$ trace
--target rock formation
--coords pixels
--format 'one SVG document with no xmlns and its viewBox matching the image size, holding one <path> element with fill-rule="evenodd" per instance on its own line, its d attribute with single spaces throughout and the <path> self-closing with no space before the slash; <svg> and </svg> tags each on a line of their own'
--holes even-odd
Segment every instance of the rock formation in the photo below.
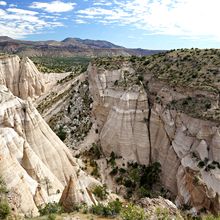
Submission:
<svg viewBox="0 0 220 220">
<path fill-rule="evenodd" d="M 179 211 L 175 204 L 174 204 L 170 201 L 161 197 L 157 198 L 144 198 L 139 201 L 140 205 L 145 208 L 146 212 L 149 217 L 150 220 L 159 219 L 165 219 L 168 214 L 171 219 L 177 219 L 181 220 L 184 219 L 179 212 Z"/>
<path fill-rule="evenodd" d="M 33 63 L 29 58 L 24 58 L 21 60 L 18 56 L 14 55 L 10 55 L 12 56 L 4 56 L 0 57 L 0 83 L 1 85 L 5 85 L 14 95 L 19 97 L 23 99 L 27 99 L 28 97 L 33 98 L 35 98 L 39 96 L 45 91 L 45 87 L 43 78 L 41 74 Z"/>
<path fill-rule="evenodd" d="M 91 64 L 88 70 L 90 86 L 90 91 L 93 97 L 93 117 L 99 132 L 99 136 L 103 152 L 108 157 L 113 150 L 117 155 L 129 160 L 148 165 L 151 162 L 160 162 L 162 170 L 162 181 L 165 187 L 171 191 L 176 197 L 176 204 L 179 206 L 186 204 L 198 210 L 205 208 L 213 212 L 219 209 L 220 177 L 220 159 L 219 155 L 220 143 L 220 133 L 218 123 L 197 118 L 192 117 L 182 112 L 168 106 L 184 97 L 188 95 L 171 87 L 152 77 L 148 72 L 144 73 L 147 82 L 144 86 L 142 80 L 138 80 L 135 70 L 130 62 L 124 61 L 122 65 L 118 68 L 116 63 L 106 66 L 95 63 Z M 201 94 L 205 94 L 202 90 Z"/>
<path fill-rule="evenodd" d="M 68 184 L 65 188 L 63 192 L 62 196 L 60 200 L 61 204 L 63 207 L 65 211 L 69 212 L 74 211 L 74 210 L 76 206 L 81 204 L 85 202 L 83 201 L 90 201 L 90 203 L 88 205 L 96 204 L 97 203 L 95 198 L 92 193 L 89 192 L 86 185 L 85 185 L 85 189 L 86 187 L 88 193 L 85 193 L 85 192 L 81 190 L 83 185 L 86 184 L 83 181 L 79 182 L 77 180 L 78 177 L 72 175 L 69 180 Z"/>
<path fill-rule="evenodd" d="M 58 137 L 56 136 L 37 111 L 31 102 L 23 100 L 15 96 L 4 86 L 0 84 L 0 173 L 6 184 L 9 191 L 9 201 L 14 210 L 27 216 L 36 216 L 38 213 L 38 206 L 44 203 L 55 201 L 58 202 L 66 185 L 74 185 L 76 187 L 74 196 L 71 201 L 77 203 L 83 201 L 89 205 L 93 204 L 94 200 L 89 193 L 90 187 L 99 182 L 81 171 L 75 160 L 68 149 Z"/>
</svg>

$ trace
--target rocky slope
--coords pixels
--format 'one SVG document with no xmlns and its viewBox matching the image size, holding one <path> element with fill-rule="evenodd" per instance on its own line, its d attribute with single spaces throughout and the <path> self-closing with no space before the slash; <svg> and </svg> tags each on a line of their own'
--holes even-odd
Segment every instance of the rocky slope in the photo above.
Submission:
<svg viewBox="0 0 220 220">
<path fill-rule="evenodd" d="M 14 95 L 19 97 L 23 99 L 27 99 L 28 97 L 33 98 L 35 98 L 41 95 L 45 90 L 45 85 L 43 77 L 41 77 L 41 74 L 37 69 L 31 60 L 27 58 L 23 58 L 22 60 L 17 56 L 11 55 L 13 56 L 7 55 L 9 56 L 0 56 L 0 84 L 5 86 L 10 89 L 10 90 Z"/>
<path fill-rule="evenodd" d="M 185 84 L 178 83 L 174 84 L 168 78 L 171 74 L 163 68 L 163 60 L 173 58 L 172 52 L 158 56 L 161 63 L 155 61 L 157 57 L 151 60 L 147 58 L 136 59 L 138 60 L 124 58 L 122 59 L 100 59 L 95 61 L 90 65 L 88 70 L 90 86 L 90 91 L 93 98 L 93 111 L 94 123 L 98 130 L 101 147 L 105 155 L 109 157 L 112 151 L 118 156 L 123 157 L 125 161 L 136 161 L 141 164 L 148 164 L 154 162 L 160 162 L 162 171 L 162 175 L 161 179 L 163 184 L 172 194 L 175 198 L 176 203 L 179 207 L 187 205 L 192 211 L 199 212 L 199 210 L 205 209 L 215 213 L 220 210 L 219 203 L 220 164 L 219 151 L 220 147 L 219 122 L 216 118 L 214 113 L 218 110 L 218 95 L 212 90 L 204 90 L 204 87 L 196 90 Z M 161 74 L 153 68 L 157 68 L 163 69 L 163 79 L 161 79 Z M 179 70 L 185 71 L 179 62 Z M 213 63 L 209 61 L 209 69 Z M 181 54 L 178 59 L 182 59 Z"/>
<path fill-rule="evenodd" d="M 89 205 L 93 204 L 96 200 L 89 191 L 91 187 L 99 183 L 94 179 L 90 177 L 82 171 L 68 149 L 59 138 L 55 135 L 36 110 L 31 102 L 24 101 L 11 94 L 6 87 L 0 85 L 0 118 L 1 122 L 0 135 L 1 148 L 0 173 L 6 184 L 9 191 L 8 198 L 13 209 L 19 213 L 23 213 L 28 216 L 34 216 L 38 214 L 38 206 L 45 203 L 54 201 L 58 202 L 66 185 L 69 189 L 70 195 L 65 191 L 62 197 L 70 197 L 74 203 L 78 203 L 85 202 Z M 74 193 L 74 197 L 70 196 Z"/>
<path fill-rule="evenodd" d="M 49 119 L 54 116 L 60 110 L 57 95 L 62 100 L 66 98 L 71 89 L 81 85 L 85 80 L 83 73 L 76 78 L 72 77 L 71 73 L 62 74 L 62 77 L 56 74 L 44 75 L 39 72 L 31 61 L 27 58 L 21 60 L 16 56 L 6 56 L 0 58 L 0 75 L 1 77 L 0 92 L 0 176 L 4 181 L 9 192 L 7 196 L 11 209 L 16 213 L 31 217 L 38 215 L 38 207 L 50 202 L 60 202 L 66 210 L 70 210 L 77 204 L 85 203 L 90 206 L 98 202 L 92 192 L 94 188 L 101 183 L 81 170 L 84 166 L 81 161 L 73 157 L 72 153 L 60 139 L 51 129 L 38 112 L 31 101 L 35 99 L 35 105 L 39 104 L 43 100 L 45 101 L 40 113 Z M 51 100 L 51 95 L 56 98 L 54 107 L 46 102 Z M 74 103 L 80 97 L 79 95 L 73 98 Z M 108 199 L 115 198 L 112 194 L 109 194 Z M 62 91 L 63 82 L 66 85 Z M 54 90 L 52 89 L 50 94 L 49 92 L 53 85 Z M 78 91 L 83 91 L 84 86 Z M 55 95 L 55 91 L 60 93 Z M 46 91 L 48 93 L 42 94 Z M 47 109 L 47 115 L 45 110 Z"/>
</svg>

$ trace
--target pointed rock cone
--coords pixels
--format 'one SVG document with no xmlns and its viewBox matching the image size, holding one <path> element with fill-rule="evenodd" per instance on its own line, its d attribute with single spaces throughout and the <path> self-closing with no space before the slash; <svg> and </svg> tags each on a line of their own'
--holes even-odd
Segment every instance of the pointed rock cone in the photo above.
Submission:
<svg viewBox="0 0 220 220">
<path fill-rule="evenodd" d="M 67 185 L 64 190 L 60 200 L 60 202 L 66 212 L 69 212 L 74 211 L 74 207 L 79 204 L 83 202 L 83 196 L 81 191 L 77 185 L 78 185 L 77 182 L 76 178 L 72 175 Z"/>
<path fill-rule="evenodd" d="M 34 159 L 31 154 L 30 150 L 26 142 L 24 142 L 23 155 L 22 161 L 21 164 L 22 166 L 33 179 L 38 180 L 38 178 L 36 174 L 35 168 L 36 164 L 36 161 L 32 160 Z"/>
<path fill-rule="evenodd" d="M 48 198 L 46 192 L 42 189 L 40 185 L 38 185 L 38 187 L 36 189 L 34 197 L 34 201 L 37 207 L 38 207 L 48 202 Z"/>
<path fill-rule="evenodd" d="M 42 188 L 47 192 L 48 196 L 53 196 L 55 200 L 55 201 L 59 201 L 61 194 L 56 192 L 62 192 L 64 188 L 60 181 L 59 181 L 56 177 L 43 163 L 30 147 L 29 147 L 27 142 L 24 143 L 23 152 L 23 157 L 21 163 L 22 166 L 31 177 L 39 183 L 40 183 Z"/>
<path fill-rule="evenodd" d="M 26 99 L 29 97 L 34 98 L 32 97 L 40 96 L 45 90 L 44 86 L 44 82 L 42 74 L 39 72 L 34 64 L 30 59 L 26 57 L 27 58 L 23 58 L 20 65 L 20 72 L 19 91 L 19 97 L 23 98 L 21 99 Z"/>
</svg>

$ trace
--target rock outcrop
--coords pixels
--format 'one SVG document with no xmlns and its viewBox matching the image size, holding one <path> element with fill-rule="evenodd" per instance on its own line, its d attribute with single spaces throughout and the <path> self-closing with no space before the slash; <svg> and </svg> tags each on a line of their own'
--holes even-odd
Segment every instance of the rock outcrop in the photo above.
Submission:
<svg viewBox="0 0 220 220">
<path fill-rule="evenodd" d="M 14 95 L 4 86 L 0 84 L 0 173 L 6 184 L 9 191 L 8 197 L 11 206 L 16 212 L 25 214 L 27 216 L 34 216 L 38 215 L 38 206 L 48 202 L 59 201 L 65 186 L 73 185 L 77 187 L 74 190 L 74 196 L 71 201 L 77 203 L 83 201 L 89 205 L 93 204 L 94 200 L 91 196 L 89 191 L 91 187 L 98 183 L 97 181 L 83 172 L 79 167 L 76 161 L 72 156 L 70 152 L 63 142 L 56 136 L 37 111 L 31 102 L 22 100 Z M 72 189 L 75 187 L 69 187 Z"/>
<path fill-rule="evenodd" d="M 161 179 L 165 187 L 171 191 L 176 197 L 176 204 L 179 206 L 186 204 L 194 208 L 198 211 L 203 208 L 215 212 L 219 210 L 220 160 L 219 154 L 220 144 L 220 132 L 218 123 L 193 117 L 175 109 L 172 109 L 172 104 L 189 95 L 172 87 L 154 78 L 148 72 L 144 73 L 145 80 L 147 84 L 143 85 L 143 79 L 138 80 L 135 70 L 130 62 L 126 61 L 119 68 L 110 64 L 107 68 L 96 64 L 95 62 L 89 66 L 88 70 L 90 86 L 90 91 L 93 97 L 93 117 L 96 124 L 103 152 L 108 156 L 114 151 L 117 155 L 129 160 L 148 165 L 151 162 L 161 162 L 162 175 Z M 200 92 L 204 95 L 204 91 Z"/>
<path fill-rule="evenodd" d="M 95 117 L 100 133 L 100 138 L 102 147 L 105 154 L 109 156 L 113 150 L 118 155 L 120 155 L 129 160 L 137 159 L 139 163 L 147 164 L 149 163 L 150 145 L 149 139 L 147 135 L 148 133 L 148 126 L 147 122 L 149 117 L 148 99 L 147 98 L 146 92 L 138 87 L 133 87 L 127 90 L 114 90 L 114 82 L 120 80 L 124 71 L 129 71 L 129 67 L 125 66 L 123 70 L 105 71 L 98 74 L 98 69 L 94 66 L 90 66 L 89 72 L 90 86 L 90 90 L 93 97 L 93 104 Z"/>
<path fill-rule="evenodd" d="M 29 58 L 24 58 L 21 60 L 18 56 L 14 55 L 9 55 L 11 56 L 4 56 L 0 57 L 0 83 L 1 85 L 5 85 L 14 95 L 19 97 L 23 99 L 27 99 L 28 97 L 33 98 L 35 98 L 41 95 L 45 90 L 44 80 L 43 77 L 34 64 Z"/>
<path fill-rule="evenodd" d="M 139 201 L 139 205 L 140 205 L 145 209 L 149 219 L 151 220 L 158 219 L 166 219 L 168 215 L 170 219 L 177 219 L 182 220 L 184 219 L 181 215 L 178 209 L 175 204 L 174 204 L 170 201 L 161 197 L 158 198 L 144 198 Z"/>
</svg>

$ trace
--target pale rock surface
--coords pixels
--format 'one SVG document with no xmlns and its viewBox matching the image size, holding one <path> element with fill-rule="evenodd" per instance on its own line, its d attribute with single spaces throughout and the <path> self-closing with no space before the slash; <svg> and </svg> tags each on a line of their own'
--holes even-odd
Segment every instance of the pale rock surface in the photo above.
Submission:
<svg viewBox="0 0 220 220">
<path fill-rule="evenodd" d="M 90 194 L 90 185 L 98 184 L 98 181 L 89 176 L 81 170 L 72 156 L 69 150 L 61 140 L 56 136 L 37 111 L 31 102 L 24 101 L 14 95 L 4 86 L 0 84 L 0 172 L 6 184 L 9 191 L 9 201 L 11 205 L 17 213 L 22 213 L 28 216 L 34 216 L 38 215 L 38 211 L 37 206 L 48 202 L 59 201 L 64 189 L 68 184 L 71 175 L 75 177 L 71 180 L 75 187 L 75 197 L 71 200 L 77 202 L 82 200 L 89 205 L 94 204 Z M 83 197 L 81 198 L 81 192 L 83 192 Z"/>
<path fill-rule="evenodd" d="M 108 157 L 113 150 L 118 156 L 122 156 L 129 160 L 138 160 L 141 164 L 149 163 L 149 157 L 144 156 L 150 154 L 150 146 L 148 135 L 147 137 L 148 129 L 147 123 L 148 117 L 148 105 L 146 93 L 143 89 L 140 92 L 137 88 L 137 91 L 116 91 L 111 88 L 115 80 L 117 80 L 121 77 L 122 71 L 114 71 L 111 79 L 111 72 L 106 71 L 103 74 L 97 75 L 97 69 L 91 65 L 89 68 L 90 89 L 93 96 L 94 113 L 98 126 L 102 127 L 100 136 L 101 144 L 104 152 Z"/>
<path fill-rule="evenodd" d="M 179 93 L 169 88 L 163 84 L 152 84 L 148 83 L 148 94 L 141 85 L 129 87 L 122 89 L 116 86 L 115 81 L 124 77 L 124 71 L 130 71 L 131 75 L 135 71 L 125 63 L 122 68 L 117 70 L 107 70 L 99 68 L 94 64 L 89 66 L 88 70 L 90 86 L 90 91 L 93 97 L 93 116 L 99 130 L 99 136 L 103 152 L 108 156 L 113 151 L 118 155 L 131 161 L 136 161 L 140 163 L 148 165 L 150 161 L 155 162 L 157 161 L 161 163 L 162 173 L 161 179 L 166 188 L 170 190 L 176 198 L 176 204 L 180 206 L 187 204 L 199 211 L 203 207 L 212 211 L 219 210 L 220 160 L 220 134 L 219 127 L 217 123 L 191 117 L 183 113 L 166 108 L 167 103 L 183 98 L 185 94 Z M 149 107 L 149 100 L 152 101 L 151 92 L 152 92 L 163 98 L 160 103 L 154 101 Z M 202 168 L 198 166 L 198 162 L 208 161 Z M 214 160 L 215 166 L 213 169 L 205 168 L 211 166 Z"/>
<path fill-rule="evenodd" d="M 146 210 L 146 214 L 148 215 L 150 220 L 155 220 L 165 218 L 167 217 L 161 215 L 160 213 L 166 213 L 168 214 L 170 219 L 176 219 L 183 220 L 183 218 L 179 212 L 179 211 L 175 204 L 168 200 L 161 197 L 157 197 L 159 198 L 142 198 L 139 202 L 140 205 Z"/>
<path fill-rule="evenodd" d="M 73 175 L 72 175 L 67 185 L 64 190 L 61 198 L 60 201 L 65 210 L 69 212 L 74 211 L 74 208 L 78 205 L 82 204 L 85 201 L 90 201 L 91 199 L 91 203 L 87 205 L 90 205 L 98 203 L 92 193 L 88 193 L 91 186 L 87 186 L 83 188 L 87 190 L 82 190 L 82 185 L 80 185 L 85 183 L 83 182 L 77 183 L 77 177 Z"/>
<path fill-rule="evenodd" d="M 45 90 L 45 88 L 43 76 L 37 69 L 33 62 L 28 58 L 23 58 L 22 60 L 16 55 L 12 55 L 10 56 L 4 56 L 0 58 L 0 83 L 1 85 L 5 85 L 14 95 L 19 97 L 23 99 L 34 98 L 35 98 L 41 95 Z"/>
</svg>

